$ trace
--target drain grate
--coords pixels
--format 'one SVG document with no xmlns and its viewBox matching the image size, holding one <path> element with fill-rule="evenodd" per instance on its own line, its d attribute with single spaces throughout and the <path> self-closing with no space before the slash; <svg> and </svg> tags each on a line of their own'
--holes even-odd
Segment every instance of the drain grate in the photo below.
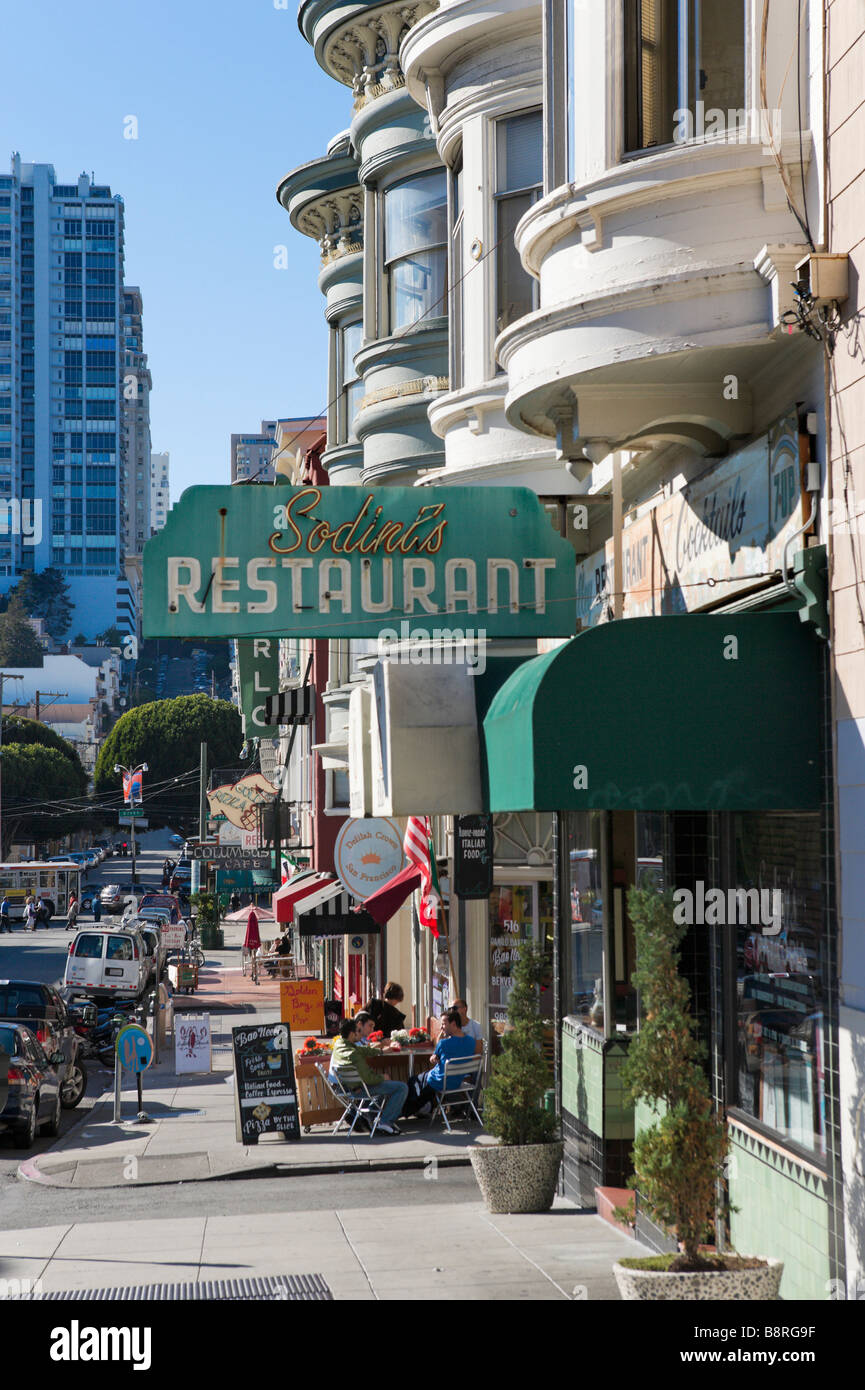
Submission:
<svg viewBox="0 0 865 1390">
<path fill-rule="evenodd" d="M 22 1301 L 77 1300 L 113 1301 L 118 1300 L 149 1301 L 161 1300 L 170 1301 L 333 1301 L 333 1295 L 323 1277 L 317 1274 L 305 1274 L 177 1283 L 167 1283 L 123 1287 L 20 1294 L 12 1297 Z"/>
</svg>

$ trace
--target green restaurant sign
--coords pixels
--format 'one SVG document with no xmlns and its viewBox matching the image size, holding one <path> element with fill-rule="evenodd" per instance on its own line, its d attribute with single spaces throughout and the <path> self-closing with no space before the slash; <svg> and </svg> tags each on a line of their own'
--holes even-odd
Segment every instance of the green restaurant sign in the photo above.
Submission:
<svg viewBox="0 0 865 1390">
<path fill-rule="evenodd" d="M 537 496 L 526 488 L 455 488 L 268 486 L 193 486 L 170 511 L 165 527 L 144 548 L 144 636 L 149 637 L 246 637 L 277 635 L 302 637 L 371 638 L 409 618 L 413 628 L 429 633 L 468 627 L 489 637 L 565 637 L 575 631 L 575 550 L 553 528 Z"/>
</svg>

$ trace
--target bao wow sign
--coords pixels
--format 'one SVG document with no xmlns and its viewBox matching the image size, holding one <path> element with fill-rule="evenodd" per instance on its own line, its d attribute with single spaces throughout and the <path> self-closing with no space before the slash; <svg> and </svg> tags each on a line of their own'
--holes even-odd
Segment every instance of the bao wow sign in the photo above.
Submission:
<svg viewBox="0 0 865 1390">
<path fill-rule="evenodd" d="M 489 636 L 568 636 L 575 626 L 575 554 L 569 543 L 555 532 L 537 496 L 525 488 L 469 488 L 217 486 L 189 488 L 171 510 L 166 525 L 144 548 L 144 635 L 206 637 L 270 635 L 372 637 L 405 616 L 428 633 L 466 620 Z"/>
</svg>

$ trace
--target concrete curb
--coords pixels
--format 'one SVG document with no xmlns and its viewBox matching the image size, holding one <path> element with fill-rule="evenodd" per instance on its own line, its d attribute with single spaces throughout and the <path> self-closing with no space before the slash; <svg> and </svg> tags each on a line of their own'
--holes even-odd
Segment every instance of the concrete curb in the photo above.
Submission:
<svg viewBox="0 0 865 1390">
<path fill-rule="evenodd" d="M 267 1177 L 306 1177 L 337 1172 L 342 1173 L 421 1170 L 427 1166 L 428 1158 L 387 1158 L 337 1160 L 304 1164 L 290 1164 L 275 1162 L 251 1167 L 231 1168 L 187 1178 L 137 1179 L 132 1182 L 121 1177 L 115 1182 L 100 1182 L 92 1184 L 60 1180 L 60 1174 L 66 1175 L 87 1165 L 78 1160 L 73 1160 L 44 1172 L 39 1166 L 39 1159 L 25 1160 L 18 1168 L 17 1175 L 19 1179 L 40 1185 L 68 1189 L 97 1191 L 133 1185 L 136 1189 L 147 1187 L 172 1186 L 194 1182 L 210 1182 Z M 443 1168 L 470 1166 L 470 1158 L 458 1156 L 443 1158 L 435 1155 L 437 1166 Z"/>
</svg>

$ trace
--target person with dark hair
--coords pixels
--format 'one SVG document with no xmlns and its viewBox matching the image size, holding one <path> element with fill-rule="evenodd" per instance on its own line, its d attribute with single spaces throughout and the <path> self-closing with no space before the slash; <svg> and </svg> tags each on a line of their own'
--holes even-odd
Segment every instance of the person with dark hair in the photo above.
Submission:
<svg viewBox="0 0 865 1390">
<path fill-rule="evenodd" d="M 447 1060 L 463 1060 L 476 1055 L 476 1040 L 463 1031 L 459 1009 L 453 1007 L 442 1016 L 443 1034 L 436 1045 L 432 1068 L 412 1079 L 405 1115 L 419 1114 L 431 1108 L 434 1103 L 436 1093 L 442 1094 L 444 1086 L 444 1067 Z M 453 1089 L 462 1084 L 461 1078 L 452 1078 Z"/>
<path fill-rule="evenodd" d="M 389 1038 L 393 1031 L 403 1028 L 406 1015 L 395 1006 L 404 1000 L 404 991 L 397 982 L 388 982 L 385 986 L 382 997 L 372 999 L 367 1005 L 366 1011 L 374 1021 L 376 1029 L 381 1031 L 385 1038 Z"/>
<path fill-rule="evenodd" d="M 388 1135 L 397 1135 L 401 1132 L 394 1123 L 402 1111 L 408 1094 L 408 1087 L 405 1083 L 392 1080 L 387 1073 L 380 1074 L 371 1068 L 366 1058 L 367 1050 L 359 1044 L 359 1032 L 357 1018 L 348 1018 L 341 1023 L 338 1038 L 334 1043 L 331 1056 L 330 1071 L 338 1076 L 341 1069 L 353 1069 L 373 1095 L 383 1095 L 387 1097 L 376 1132 Z"/>
<path fill-rule="evenodd" d="M 484 1035 L 482 1026 L 477 1022 L 469 1018 L 467 1002 L 461 998 L 457 998 L 452 1003 L 451 1008 L 458 1010 L 460 1017 L 463 1034 L 474 1039 L 476 1044 L 476 1050 L 479 1054 L 483 1049 L 483 1039 Z"/>
</svg>

